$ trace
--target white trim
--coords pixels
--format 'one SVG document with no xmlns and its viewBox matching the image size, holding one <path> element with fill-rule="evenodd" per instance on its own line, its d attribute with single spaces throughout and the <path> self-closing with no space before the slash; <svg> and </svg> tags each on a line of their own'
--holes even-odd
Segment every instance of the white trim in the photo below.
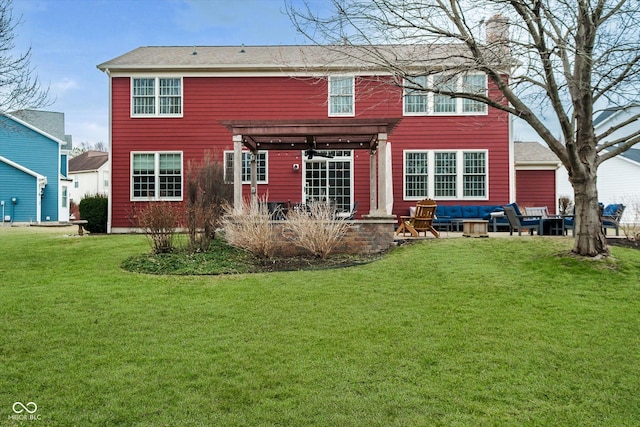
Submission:
<svg viewBox="0 0 640 427">
<path fill-rule="evenodd" d="M 403 149 L 403 168 L 402 172 L 403 190 L 403 201 L 414 201 L 421 200 L 427 197 L 438 200 L 473 200 L 484 201 L 489 200 L 489 178 L 490 174 L 489 167 L 489 149 L 439 149 L 435 150 L 421 149 Z M 435 153 L 456 153 L 456 196 L 450 197 L 435 196 Z M 464 153 L 485 153 L 485 196 L 464 197 Z M 424 153 L 427 153 L 427 195 L 406 197 L 406 153 Z"/>
<path fill-rule="evenodd" d="M 25 167 L 2 156 L 0 156 L 0 161 L 35 178 L 36 216 L 36 222 L 39 223 L 41 222 L 42 207 L 41 196 L 41 192 L 48 183 L 47 177 L 43 175 L 37 173 Z M 57 203 L 60 204 L 60 198 Z M 14 219 L 12 216 L 12 222 Z"/>
<path fill-rule="evenodd" d="M 335 75 L 330 75 L 327 80 L 327 107 L 328 117 L 354 117 L 356 109 L 355 101 L 356 83 L 356 77 L 352 74 L 337 74 Z M 351 100 L 352 111 L 349 113 L 332 113 L 331 110 L 332 105 L 331 100 L 332 96 L 331 91 L 331 83 L 332 79 L 347 79 L 350 78 L 352 83 Z M 340 96 L 339 94 L 334 96 Z"/>
<path fill-rule="evenodd" d="M 269 159 L 268 150 L 258 150 L 258 155 L 264 154 L 265 158 L 265 180 L 258 180 L 257 183 L 259 185 L 265 185 L 269 183 Z M 223 179 L 226 178 L 227 162 L 227 155 L 230 154 L 233 158 L 234 150 L 223 150 L 223 172 L 224 176 Z M 250 175 L 247 180 L 242 179 L 242 185 L 248 184 L 249 185 L 251 184 L 251 180 Z M 244 149 L 242 151 L 242 157 L 246 153 L 251 154 L 250 150 Z M 233 183 L 231 182 L 227 182 L 228 184 Z"/>
<path fill-rule="evenodd" d="M 418 116 L 484 116 L 488 115 L 488 105 L 481 103 L 484 107 L 484 111 L 476 112 L 464 112 L 463 109 L 465 98 L 454 98 L 456 103 L 455 112 L 436 112 L 435 109 L 434 92 L 425 92 L 420 95 L 427 97 L 427 104 L 426 111 L 422 112 L 406 112 L 406 106 L 407 88 L 403 79 L 402 104 L 402 114 L 407 117 Z M 463 78 L 465 74 L 460 74 L 456 76 L 456 90 L 462 91 L 463 87 Z M 481 75 L 485 77 L 485 95 L 488 95 L 488 80 L 486 74 L 477 72 L 468 74 L 465 75 L 471 76 Z M 433 86 L 433 77 L 441 74 L 436 74 L 427 76 L 427 86 Z"/>
<path fill-rule="evenodd" d="M 174 151 L 171 150 L 167 151 L 130 151 L 130 158 L 129 179 L 130 187 L 130 201 L 182 201 L 184 197 L 184 178 L 185 174 L 184 167 L 184 155 L 182 151 Z M 180 154 L 181 165 L 180 186 L 180 197 L 163 197 L 159 196 L 160 186 L 159 177 L 160 179 L 159 170 L 160 154 Z M 133 157 L 137 154 L 154 154 L 154 195 L 151 197 L 147 196 L 143 197 L 134 195 Z"/>
<path fill-rule="evenodd" d="M 518 162 L 515 166 L 515 171 L 524 170 L 557 170 L 560 166 L 559 162 L 546 163 L 542 162 Z"/>
<path fill-rule="evenodd" d="M 308 163 L 323 163 L 326 165 L 330 162 L 349 162 L 350 168 L 349 188 L 350 194 L 349 193 L 350 201 L 350 211 L 353 207 L 355 202 L 354 198 L 355 196 L 355 173 L 354 150 L 344 149 L 346 150 L 317 150 L 320 151 L 336 151 L 347 152 L 350 154 L 346 156 L 336 156 L 331 158 L 327 158 L 318 156 L 310 160 L 305 155 L 305 150 L 301 152 L 302 161 L 301 180 L 301 202 L 306 203 L 307 194 L 306 193 L 306 171 Z M 327 174 L 327 188 L 329 185 L 329 179 Z"/>
<path fill-rule="evenodd" d="M 109 148 L 108 153 L 108 163 L 111 170 L 113 170 L 113 165 L 111 161 L 113 148 L 112 137 L 112 81 L 111 74 L 109 68 L 104 70 L 108 77 L 108 144 Z M 112 233 L 112 220 L 113 194 L 112 190 L 113 186 L 112 184 L 107 191 L 108 196 L 107 201 L 108 206 L 107 215 L 107 233 Z"/>
<path fill-rule="evenodd" d="M 213 77 L 309 77 L 326 78 L 328 69 L 324 68 L 316 70 L 307 70 L 308 67 L 302 66 L 288 70 L 279 67 L 275 67 L 271 69 L 264 69 L 248 67 L 241 69 L 237 69 L 237 67 L 221 67 L 219 70 L 213 69 L 209 66 L 200 69 L 196 66 L 191 66 L 187 69 L 176 71 L 180 67 L 171 67 L 171 69 L 162 73 L 163 76 L 200 77 L 206 78 Z M 120 70 L 111 70 L 110 77 L 119 77 L 144 78 L 159 69 L 155 67 L 136 66 L 135 70 L 128 69 Z M 350 72 L 349 75 L 357 76 L 393 76 L 393 73 L 382 70 L 364 70 Z M 335 72 L 344 72 L 344 67 L 338 67 Z"/>
<path fill-rule="evenodd" d="M 46 176 L 42 175 L 23 166 L 6 158 L 2 156 L 0 156 L 0 161 L 23 172 L 28 174 L 34 177 L 39 181 L 44 179 L 44 183 L 46 186 L 47 180 Z"/>
<path fill-rule="evenodd" d="M 130 118 L 182 118 L 184 115 L 184 83 L 182 75 L 153 74 L 155 75 L 144 75 L 132 77 L 130 79 Z M 180 79 L 180 114 L 160 114 L 160 86 L 159 79 Z M 134 114 L 134 80 L 138 80 L 141 79 L 154 79 L 154 106 L 155 114 Z"/>
<path fill-rule="evenodd" d="M 38 133 L 55 142 L 59 145 L 65 145 L 67 141 L 63 141 L 56 137 L 30 124 L 10 114 L 6 113 L 5 116 L 10 119 L 30 129 L 37 133 Z"/>
</svg>

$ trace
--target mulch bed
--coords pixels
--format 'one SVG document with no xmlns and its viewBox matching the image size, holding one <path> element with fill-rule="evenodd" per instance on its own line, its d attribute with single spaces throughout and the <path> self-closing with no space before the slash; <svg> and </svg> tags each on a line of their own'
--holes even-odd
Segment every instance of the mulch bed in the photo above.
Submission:
<svg viewBox="0 0 640 427">
<path fill-rule="evenodd" d="M 640 240 L 632 240 L 625 238 L 607 238 L 607 244 L 611 246 L 616 246 L 630 248 L 635 249 L 639 249 L 640 251 Z"/>
<path fill-rule="evenodd" d="M 287 271 L 310 270 L 322 270 L 348 267 L 366 264 L 382 258 L 384 254 L 372 254 L 364 255 L 346 255 L 342 256 L 338 255 L 331 256 L 327 259 L 323 259 L 311 257 L 298 257 L 276 258 L 269 260 L 265 260 L 258 262 L 256 266 L 258 270 L 264 272 Z"/>
</svg>

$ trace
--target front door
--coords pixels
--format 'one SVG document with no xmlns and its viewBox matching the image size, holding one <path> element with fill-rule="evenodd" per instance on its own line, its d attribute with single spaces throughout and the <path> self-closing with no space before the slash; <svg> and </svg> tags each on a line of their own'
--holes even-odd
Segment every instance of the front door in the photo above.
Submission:
<svg viewBox="0 0 640 427">
<path fill-rule="evenodd" d="M 352 151 L 346 150 L 334 150 L 330 151 L 320 151 L 316 152 L 313 158 L 305 160 L 305 169 L 304 202 L 307 203 L 314 201 L 330 201 L 335 205 L 337 210 L 347 212 L 351 211 L 353 203 L 353 192 L 352 173 L 353 163 Z"/>
</svg>

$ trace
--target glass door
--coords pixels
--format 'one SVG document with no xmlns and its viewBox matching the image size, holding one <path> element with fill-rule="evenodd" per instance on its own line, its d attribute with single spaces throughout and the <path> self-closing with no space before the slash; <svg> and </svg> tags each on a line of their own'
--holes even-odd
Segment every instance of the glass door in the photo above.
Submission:
<svg viewBox="0 0 640 427">
<path fill-rule="evenodd" d="M 311 160 L 305 160 L 305 187 L 304 202 L 307 203 L 314 201 L 331 201 L 335 206 L 338 211 L 349 212 L 352 208 L 352 156 L 351 151 L 318 151 Z"/>
</svg>

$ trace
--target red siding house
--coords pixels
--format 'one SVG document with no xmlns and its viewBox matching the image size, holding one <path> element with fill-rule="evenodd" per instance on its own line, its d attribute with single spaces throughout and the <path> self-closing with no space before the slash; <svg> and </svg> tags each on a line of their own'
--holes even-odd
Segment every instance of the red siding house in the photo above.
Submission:
<svg viewBox="0 0 640 427">
<path fill-rule="evenodd" d="M 183 203 L 186 169 L 190 161 L 199 161 L 209 152 L 225 162 L 227 180 L 242 179 L 241 196 L 248 197 L 253 193 L 273 201 L 299 203 L 318 198 L 330 198 L 345 212 L 358 205 L 356 220 L 368 215 L 405 215 L 418 199 L 433 198 L 440 204 L 499 205 L 513 201 L 515 176 L 513 146 L 510 140 L 510 120 L 507 113 L 472 101 L 418 92 L 403 92 L 388 73 L 317 46 L 227 46 L 223 47 L 141 47 L 97 66 L 109 76 L 110 104 L 110 154 L 112 173 L 109 220 L 109 232 L 123 232 L 132 229 L 131 213 L 137 203 L 162 200 Z M 447 84 L 478 88 L 501 100 L 501 95 L 480 73 L 447 78 Z M 249 166 L 252 151 L 256 153 L 253 181 Z"/>
</svg>

